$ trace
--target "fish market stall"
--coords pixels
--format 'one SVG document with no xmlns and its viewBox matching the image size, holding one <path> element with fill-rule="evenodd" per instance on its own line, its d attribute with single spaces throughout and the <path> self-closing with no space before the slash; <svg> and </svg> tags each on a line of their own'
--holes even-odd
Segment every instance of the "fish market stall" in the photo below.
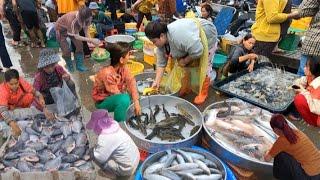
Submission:
<svg viewBox="0 0 320 180">
<path fill-rule="evenodd" d="M 193 105 L 187 101 L 177 97 L 161 95 L 147 96 L 139 101 L 142 109 L 142 116 L 134 116 L 134 108 L 132 104 L 129 108 L 127 114 L 128 119 L 125 123 L 121 123 L 122 128 L 128 133 L 139 148 L 141 150 L 151 153 L 155 153 L 166 149 L 184 147 L 190 147 L 198 141 L 202 126 L 202 120 L 203 118 L 201 112 Z"/>
<path fill-rule="evenodd" d="M 253 72 L 243 71 L 230 76 L 224 80 L 218 82 L 214 84 L 214 88 L 227 94 L 230 96 L 239 98 L 247 102 L 251 103 L 268 110 L 272 112 L 282 112 L 286 110 L 293 101 L 295 94 L 291 86 L 293 85 L 293 81 L 299 77 L 297 75 L 289 72 L 284 69 L 275 67 L 272 63 L 259 63 Z"/>
<path fill-rule="evenodd" d="M 154 72 L 146 72 L 139 74 L 135 76 L 137 82 L 137 86 L 138 90 L 140 96 L 143 96 L 144 92 L 146 89 L 151 87 L 153 82 L 154 82 L 156 75 L 156 73 Z M 163 95 L 174 95 L 178 92 L 171 92 L 170 90 L 166 90 L 163 83 L 166 78 L 166 77 L 164 74 L 163 80 L 160 85 L 159 92 L 154 92 L 154 94 L 150 93 L 147 94 L 150 95 L 154 95 L 158 94 Z"/>
<path fill-rule="evenodd" d="M 172 149 L 156 153 L 149 157 L 142 165 L 142 179 L 150 180 L 159 179 L 171 179 L 175 180 L 180 179 L 198 179 L 223 180 L 227 180 L 226 172 L 226 168 L 223 164 L 217 157 L 210 153 L 197 150 L 189 148 L 182 148 L 180 149 Z"/>
<path fill-rule="evenodd" d="M 205 140 L 208 144 L 211 151 L 223 160 L 243 168 L 257 172 L 260 174 L 265 174 L 272 175 L 272 171 L 273 163 L 264 161 L 264 154 L 270 149 L 277 138 L 270 126 L 269 122 L 271 118 L 272 113 L 238 99 L 232 98 L 227 100 L 215 103 L 207 107 L 204 112 L 204 120 L 203 124 L 205 132 Z M 290 123 L 289 121 L 290 126 L 295 127 Z"/>
<path fill-rule="evenodd" d="M 19 176 L 23 179 L 51 179 L 49 178 L 55 179 L 59 178 L 64 179 L 75 179 L 81 177 L 89 179 L 95 179 L 95 175 L 94 166 L 91 160 L 88 141 L 82 121 L 82 117 L 81 113 L 73 115 L 67 119 L 62 117 L 57 117 L 57 119 L 50 121 L 42 113 L 23 117 L 15 118 L 22 132 L 18 139 L 10 138 L 7 143 L 3 145 L 1 149 L 4 150 L 1 160 L 1 177 L 5 179 L 13 179 L 17 176 Z"/>
</svg>

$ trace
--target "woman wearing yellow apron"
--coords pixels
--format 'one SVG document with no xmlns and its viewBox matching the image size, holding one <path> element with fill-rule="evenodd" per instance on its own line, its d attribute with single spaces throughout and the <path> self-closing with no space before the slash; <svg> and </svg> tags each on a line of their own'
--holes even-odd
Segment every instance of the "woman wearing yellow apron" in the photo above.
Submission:
<svg viewBox="0 0 320 180">
<path fill-rule="evenodd" d="M 158 88 L 162 79 L 169 57 L 175 60 L 175 65 L 168 78 L 174 86 L 175 90 L 178 88 L 180 89 L 179 95 L 182 96 L 191 92 L 191 89 L 198 94 L 194 101 L 195 104 L 201 104 L 207 99 L 210 82 L 209 74 L 212 69 L 210 65 L 211 60 L 210 56 L 215 52 L 211 51 L 209 55 L 209 49 L 214 49 L 217 42 L 217 34 L 215 26 L 209 21 L 202 19 L 179 19 L 167 25 L 157 22 L 150 22 L 146 27 L 145 31 L 146 35 L 157 47 L 156 53 L 157 61 L 156 79 L 153 84 L 153 88 Z M 172 74 L 174 74 L 174 81 L 172 81 Z"/>
</svg>

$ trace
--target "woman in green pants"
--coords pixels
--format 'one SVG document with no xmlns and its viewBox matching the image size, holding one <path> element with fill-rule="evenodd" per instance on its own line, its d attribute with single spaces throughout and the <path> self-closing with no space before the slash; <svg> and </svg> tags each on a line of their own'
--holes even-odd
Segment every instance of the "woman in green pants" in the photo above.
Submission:
<svg viewBox="0 0 320 180">
<path fill-rule="evenodd" d="M 92 95 L 93 98 L 96 103 L 96 108 L 101 109 L 106 109 L 110 112 L 114 112 L 114 119 L 119 122 L 126 120 L 126 112 L 128 108 L 131 103 L 131 99 L 133 100 L 136 115 L 140 115 L 141 111 L 139 101 L 139 97 L 136 86 L 136 82 L 134 77 L 126 66 L 128 60 L 130 55 L 129 53 L 130 51 L 129 44 L 125 43 L 118 43 L 107 46 L 106 48 L 110 53 L 111 65 L 103 68 L 95 75 L 95 80 Z M 131 97 L 130 99 L 129 93 Z"/>
</svg>

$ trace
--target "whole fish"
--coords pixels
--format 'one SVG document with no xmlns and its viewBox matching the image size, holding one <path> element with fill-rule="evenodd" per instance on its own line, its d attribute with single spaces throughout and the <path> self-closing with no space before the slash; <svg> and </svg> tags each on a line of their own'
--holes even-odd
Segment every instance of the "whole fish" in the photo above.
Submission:
<svg viewBox="0 0 320 180">
<path fill-rule="evenodd" d="M 50 171 L 58 170 L 60 166 L 62 161 L 61 158 L 62 157 L 57 157 L 57 158 L 50 160 L 45 163 L 44 168 L 45 170 Z"/>
<path fill-rule="evenodd" d="M 177 154 L 177 160 L 179 164 L 181 164 L 185 163 L 185 161 L 183 157 L 179 154 Z"/>
<path fill-rule="evenodd" d="M 156 123 L 155 114 L 154 115 L 153 111 L 151 107 L 149 107 L 150 113 L 149 115 L 150 121 L 149 120 L 150 124 L 154 125 Z"/>
<path fill-rule="evenodd" d="M 155 105 L 154 116 L 155 118 L 160 112 L 160 106 L 159 105 Z"/>
<path fill-rule="evenodd" d="M 84 146 L 79 146 L 75 148 L 71 153 L 76 155 L 80 157 L 83 157 L 85 155 L 86 151 L 86 147 Z"/>
<path fill-rule="evenodd" d="M 40 136 L 40 134 L 31 128 L 30 127 L 26 127 L 25 131 L 26 129 L 26 131 L 29 135 L 33 135 Z"/>
<path fill-rule="evenodd" d="M 69 163 L 65 163 L 61 164 L 61 165 L 59 169 L 60 170 L 64 171 L 65 170 L 66 170 L 71 167 L 71 164 Z"/>
<path fill-rule="evenodd" d="M 68 163 L 72 163 L 78 160 L 80 158 L 78 156 L 73 154 L 69 154 L 69 155 L 64 156 L 61 158 L 62 162 Z"/>
<path fill-rule="evenodd" d="M 210 168 L 210 167 L 213 168 L 217 169 L 217 167 L 216 163 L 213 162 L 207 159 L 199 159 L 203 162 Z"/>
<path fill-rule="evenodd" d="M 209 168 L 211 173 L 214 174 L 221 174 L 221 171 L 217 170 L 219 169 Z"/>
<path fill-rule="evenodd" d="M 87 144 L 87 140 L 88 142 L 87 137 L 84 133 L 80 133 L 75 136 L 76 146 L 79 146 Z"/>
<path fill-rule="evenodd" d="M 169 155 L 164 155 L 166 156 L 162 156 L 159 160 L 158 162 L 160 163 L 164 163 L 167 159 Z"/>
<path fill-rule="evenodd" d="M 206 165 L 206 164 L 199 160 L 195 159 L 194 160 L 194 161 L 197 165 L 198 163 L 199 168 L 203 170 L 206 174 L 210 175 L 211 174 L 210 170 Z"/>
<path fill-rule="evenodd" d="M 78 120 L 74 121 L 71 123 L 71 126 L 72 132 L 76 133 L 80 133 L 82 128 L 82 122 Z"/>
<path fill-rule="evenodd" d="M 144 176 L 144 179 L 149 180 L 170 180 L 170 179 L 164 176 L 163 176 L 156 174 L 148 174 Z"/>
<path fill-rule="evenodd" d="M 67 138 L 70 134 L 71 136 L 72 132 L 71 125 L 68 123 L 65 124 L 65 125 L 61 127 L 61 130 L 65 138 Z"/>
<path fill-rule="evenodd" d="M 183 177 L 183 180 L 196 180 L 196 179 L 193 174 L 189 173 L 185 173 L 179 172 L 180 173 L 176 173 Z"/>
<path fill-rule="evenodd" d="M 164 104 L 162 104 L 163 110 L 164 115 L 165 113 L 165 119 L 166 119 L 170 118 L 170 114 L 169 113 L 166 109 Z"/>
<path fill-rule="evenodd" d="M 177 104 L 175 107 L 178 111 L 188 119 L 192 120 L 193 118 L 187 111 L 183 106 L 183 104 Z"/>
<path fill-rule="evenodd" d="M 85 171 L 89 171 L 93 169 L 94 167 L 92 163 L 90 162 L 86 162 L 86 163 L 78 167 L 80 170 Z"/>
<path fill-rule="evenodd" d="M 195 123 L 190 119 L 183 115 L 174 113 L 171 113 L 172 116 L 176 116 L 180 119 L 193 126 L 195 126 Z"/>
<path fill-rule="evenodd" d="M 68 153 L 69 153 L 76 147 L 76 143 L 72 136 L 68 136 L 64 143 L 62 145 L 63 150 Z"/>
<path fill-rule="evenodd" d="M 183 158 L 188 162 L 193 163 L 193 161 L 192 157 L 185 152 L 179 149 L 175 149 L 174 151 L 182 155 Z"/>
<path fill-rule="evenodd" d="M 174 154 L 170 154 L 172 155 L 168 155 L 168 157 L 164 163 L 163 169 L 164 168 L 165 168 L 169 167 L 176 157 L 178 155 Z"/>
<path fill-rule="evenodd" d="M 8 153 L 4 155 L 4 160 L 8 160 L 8 161 L 19 158 L 19 156 L 18 152 L 8 152 Z"/>
<path fill-rule="evenodd" d="M 37 151 L 39 151 L 43 150 L 46 146 L 43 144 L 39 142 L 28 142 L 30 143 L 26 143 L 26 147 L 29 147 Z"/>
<path fill-rule="evenodd" d="M 149 175 L 155 173 L 159 171 L 164 167 L 164 163 L 156 163 L 152 165 L 147 168 L 146 169 L 144 172 L 144 176 Z"/>
<path fill-rule="evenodd" d="M 181 171 L 189 169 L 197 168 L 199 167 L 198 164 L 192 163 L 183 163 L 185 164 L 180 164 L 173 166 L 172 166 L 168 168 L 167 169 L 167 170 L 176 171 Z"/>
<path fill-rule="evenodd" d="M 191 169 L 180 171 L 175 172 L 180 175 L 181 174 L 188 174 L 197 175 L 205 173 L 203 171 L 203 169 L 197 168 L 193 168 L 195 169 Z"/>
<path fill-rule="evenodd" d="M 202 155 L 197 153 L 191 152 L 186 152 L 186 154 L 188 154 L 190 156 L 194 159 L 203 160 L 201 159 L 206 159 L 205 156 Z"/>
<path fill-rule="evenodd" d="M 198 175 L 194 177 L 198 180 L 219 180 L 223 177 L 222 176 L 221 174 L 212 174 L 210 175 Z"/>
<path fill-rule="evenodd" d="M 30 172 L 31 170 L 29 164 L 25 161 L 19 161 L 16 166 L 17 169 L 22 172 Z"/>
<path fill-rule="evenodd" d="M 49 149 L 53 152 L 51 153 L 56 153 L 62 146 L 63 143 L 64 145 L 64 141 L 63 140 L 59 140 L 61 141 L 57 141 L 57 142 L 53 144 L 49 144 L 48 146 L 48 150 Z"/>
<path fill-rule="evenodd" d="M 161 170 L 159 174 L 172 180 L 182 180 L 182 178 L 177 175 L 177 174 L 172 171 L 166 169 L 162 169 L 164 170 Z"/>
</svg>

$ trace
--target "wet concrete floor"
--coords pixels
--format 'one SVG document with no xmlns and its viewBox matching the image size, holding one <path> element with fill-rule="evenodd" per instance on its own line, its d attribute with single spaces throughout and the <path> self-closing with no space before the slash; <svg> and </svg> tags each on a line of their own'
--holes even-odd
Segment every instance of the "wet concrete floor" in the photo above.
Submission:
<svg viewBox="0 0 320 180">
<path fill-rule="evenodd" d="M 78 94 L 81 100 L 83 112 L 85 123 L 89 120 L 91 111 L 95 110 L 94 103 L 91 97 L 91 92 L 93 84 L 89 77 L 96 72 L 100 65 L 86 58 L 85 63 L 89 70 L 88 72 L 82 73 L 76 72 L 71 74 L 72 78 L 76 84 Z M 9 45 L 9 39 L 7 39 L 7 46 L 9 54 L 14 64 L 13 68 L 17 69 L 20 72 L 22 72 L 24 77 L 31 82 L 33 81 L 32 79 L 37 69 L 37 67 L 40 48 L 32 49 L 29 47 L 24 47 L 14 48 Z M 320 149 L 320 128 L 312 127 L 308 125 L 303 121 L 293 122 L 297 127 L 308 135 L 317 146 Z M 227 97 L 216 91 L 211 88 L 209 92 L 209 97 L 203 105 L 197 106 L 201 112 L 209 105 L 215 102 L 223 100 Z M 90 141 L 90 146 L 94 145 L 96 141 L 96 136 L 92 132 L 88 132 Z M 136 60 L 143 62 L 143 58 L 142 53 L 136 53 Z M 191 102 L 195 96 L 194 94 L 191 94 L 187 96 L 186 95 L 185 99 Z M 8 27 L 10 27 L 7 25 L 4 26 L 4 31 L 6 34 L 10 34 Z M 146 64 L 145 65 L 145 70 L 153 68 Z M 64 65 L 64 62 L 61 58 L 60 64 Z M 0 76 L 0 81 L 3 81 L 3 75 Z M 7 38 L 10 38 L 10 35 L 7 35 Z M 102 177 L 98 177 L 99 180 Z"/>
</svg>

